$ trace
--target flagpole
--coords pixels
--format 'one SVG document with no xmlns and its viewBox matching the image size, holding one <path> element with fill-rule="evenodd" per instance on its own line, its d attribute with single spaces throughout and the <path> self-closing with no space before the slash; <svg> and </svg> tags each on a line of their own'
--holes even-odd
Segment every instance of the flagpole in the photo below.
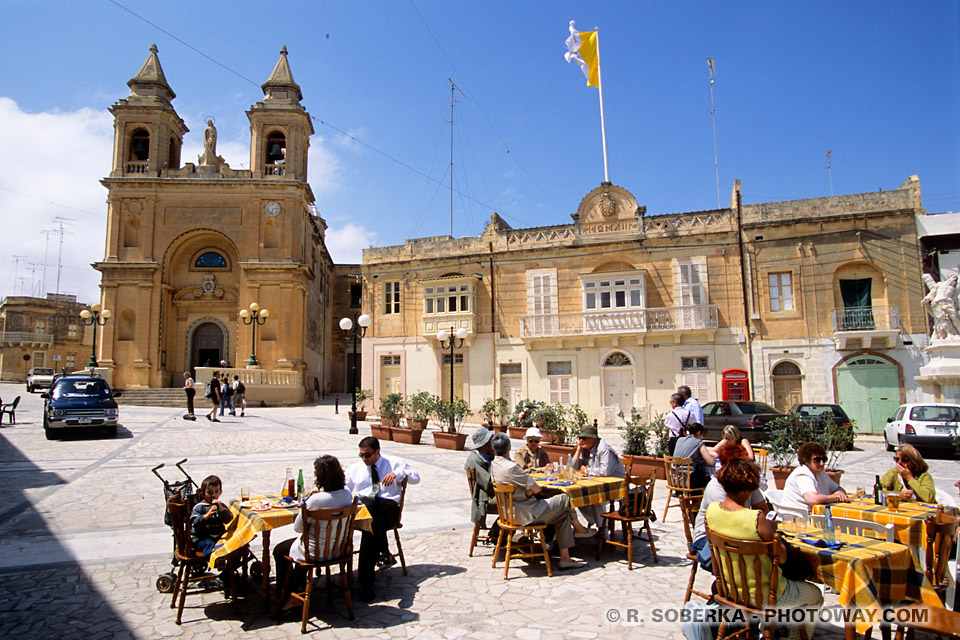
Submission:
<svg viewBox="0 0 960 640">
<path fill-rule="evenodd" d="M 608 163 L 607 144 L 605 128 L 605 121 L 603 101 L 603 94 L 602 71 L 599 47 L 599 29 L 595 28 L 597 48 L 597 61 L 598 83 L 601 123 L 602 144 L 603 150 L 604 172 L 604 182 L 610 183 L 609 174 Z"/>
</svg>

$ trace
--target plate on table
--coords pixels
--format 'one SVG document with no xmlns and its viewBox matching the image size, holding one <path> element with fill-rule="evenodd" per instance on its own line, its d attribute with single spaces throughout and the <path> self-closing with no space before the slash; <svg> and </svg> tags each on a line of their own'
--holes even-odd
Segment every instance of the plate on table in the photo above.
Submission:
<svg viewBox="0 0 960 640">
<path fill-rule="evenodd" d="M 273 508 L 273 504 L 269 502 L 261 502 L 263 503 L 256 504 L 251 507 L 251 511 L 260 512 L 267 511 Z"/>
</svg>

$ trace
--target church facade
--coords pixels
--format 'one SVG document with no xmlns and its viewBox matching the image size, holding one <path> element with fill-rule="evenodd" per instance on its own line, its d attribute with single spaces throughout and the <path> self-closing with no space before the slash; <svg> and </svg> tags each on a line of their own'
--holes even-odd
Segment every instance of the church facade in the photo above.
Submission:
<svg viewBox="0 0 960 640">
<path fill-rule="evenodd" d="M 308 391 L 329 388 L 331 327 L 330 310 L 333 264 L 324 244 L 325 221 L 315 213 L 313 192 L 307 182 L 308 150 L 313 127 L 283 49 L 274 70 L 262 86 L 264 97 L 247 111 L 250 130 L 250 169 L 233 170 L 216 153 L 216 126 L 209 120 L 204 135 L 204 151 L 196 163 L 180 161 L 186 126 L 171 104 L 175 94 L 167 82 L 154 45 L 138 73 L 128 83 L 132 93 L 112 106 L 115 134 L 111 173 L 102 182 L 108 192 L 108 220 L 105 258 L 93 266 L 102 274 L 102 305 L 114 315 L 102 330 L 101 366 L 108 369 L 117 388 L 178 386 L 183 371 L 219 366 L 222 360 L 243 367 L 254 353 L 258 371 L 269 371 L 282 385 L 300 387 L 283 401 L 301 401 Z M 240 313 L 257 304 L 259 326 Z M 269 379 L 247 381 L 269 385 Z"/>
</svg>

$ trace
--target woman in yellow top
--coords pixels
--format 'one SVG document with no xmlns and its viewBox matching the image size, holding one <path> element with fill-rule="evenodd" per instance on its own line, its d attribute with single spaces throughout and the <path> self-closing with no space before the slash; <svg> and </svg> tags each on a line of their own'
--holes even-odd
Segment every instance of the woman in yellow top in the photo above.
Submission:
<svg viewBox="0 0 960 640">
<path fill-rule="evenodd" d="M 901 444 L 897 449 L 893 459 L 897 465 L 882 476 L 880 482 L 883 489 L 888 492 L 899 492 L 901 500 L 906 501 L 914 500 L 927 503 L 936 503 L 936 490 L 933 478 L 928 470 L 928 465 L 914 446 L 907 444 Z"/>
<path fill-rule="evenodd" d="M 753 462 L 746 459 L 732 459 L 715 476 L 727 494 L 721 502 L 711 504 L 706 510 L 706 523 L 709 530 L 724 536 L 737 539 L 769 542 L 774 539 L 775 527 L 760 511 L 748 508 L 746 504 L 755 490 L 759 487 L 759 469 Z M 816 585 L 803 581 L 788 580 L 781 575 L 778 580 L 777 605 L 780 610 L 796 608 L 816 611 L 823 605 L 823 595 Z M 807 615 L 803 623 L 808 638 L 814 637 L 817 615 Z M 763 580 L 769 579 L 772 568 L 769 556 L 761 559 Z M 778 563 L 786 562 L 787 552 L 785 545 L 781 542 L 776 551 Z M 790 639 L 799 638 L 801 627 L 795 624 L 790 631 Z M 733 558 L 731 563 L 736 577 L 739 571 Z M 752 592 L 755 587 L 754 581 L 748 581 L 748 589 Z M 714 566 L 719 561 L 715 555 Z M 722 566 L 728 566 L 725 560 Z"/>
</svg>

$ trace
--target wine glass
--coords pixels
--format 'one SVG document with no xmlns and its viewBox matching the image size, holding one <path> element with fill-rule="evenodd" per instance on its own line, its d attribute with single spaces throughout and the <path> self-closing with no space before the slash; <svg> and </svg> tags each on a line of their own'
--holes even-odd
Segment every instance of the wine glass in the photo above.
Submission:
<svg viewBox="0 0 960 640">
<path fill-rule="evenodd" d="M 863 504 L 866 494 L 865 487 L 859 486 L 856 489 L 856 496 L 859 502 Z"/>
</svg>

